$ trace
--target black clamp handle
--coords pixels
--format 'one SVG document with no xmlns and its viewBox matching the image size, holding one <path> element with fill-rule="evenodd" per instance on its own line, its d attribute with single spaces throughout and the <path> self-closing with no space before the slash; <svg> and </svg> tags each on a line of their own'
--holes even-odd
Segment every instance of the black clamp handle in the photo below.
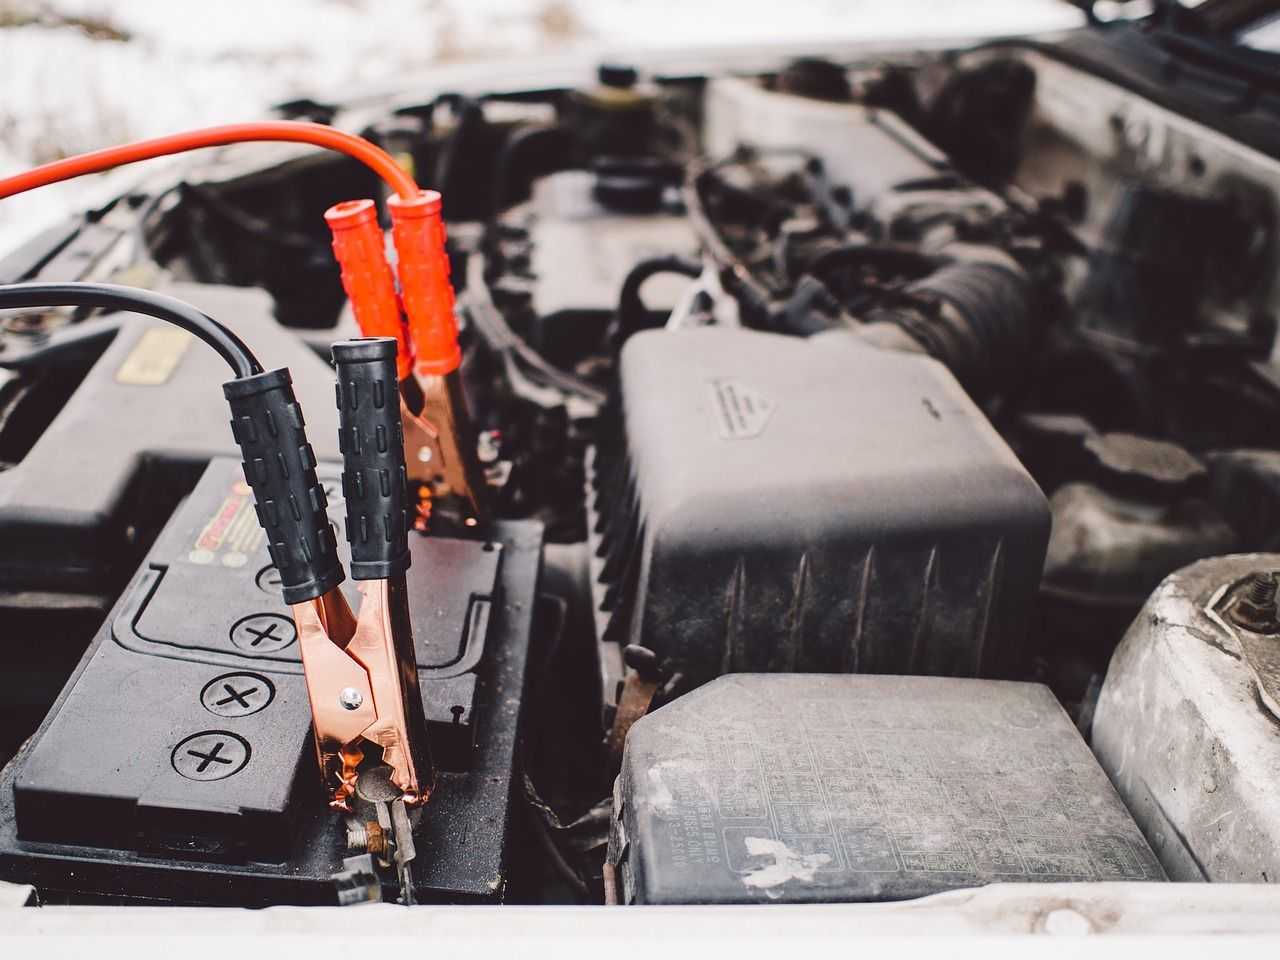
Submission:
<svg viewBox="0 0 1280 960">
<path fill-rule="evenodd" d="M 332 354 L 337 374 L 337 402 L 339 413 L 339 446 L 344 459 L 343 486 L 347 512 L 347 537 L 351 546 L 351 572 L 354 580 L 383 579 L 403 572 L 409 568 L 407 485 L 394 337 L 347 340 L 332 345 Z"/>
<path fill-rule="evenodd" d="M 316 457 L 306 437 L 302 411 L 295 398 L 288 369 L 278 369 L 223 383 L 223 392 L 231 407 L 233 435 L 242 452 L 245 478 L 254 493 L 256 514 L 268 538 L 268 551 L 280 574 L 284 602 L 292 605 L 319 597 L 345 579 L 336 548 L 336 538 L 326 513 L 327 499 L 315 473 Z"/>
</svg>

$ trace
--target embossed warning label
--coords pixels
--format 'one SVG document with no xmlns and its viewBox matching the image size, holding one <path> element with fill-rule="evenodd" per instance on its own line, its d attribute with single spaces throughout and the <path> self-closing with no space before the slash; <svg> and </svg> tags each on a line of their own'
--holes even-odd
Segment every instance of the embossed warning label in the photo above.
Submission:
<svg viewBox="0 0 1280 960">
<path fill-rule="evenodd" d="M 761 435 L 775 409 L 775 404 L 759 390 L 737 379 L 717 379 L 710 381 L 709 387 L 712 397 L 712 413 L 718 432 L 723 439 L 730 440 L 744 439 Z"/>
<path fill-rule="evenodd" d="M 775 674 L 723 676 L 640 720 L 629 734 L 616 808 L 629 847 L 621 855 L 615 842 L 610 854 L 637 888 L 636 902 L 684 903 L 695 889 L 700 902 L 727 903 L 774 899 L 811 902 L 903 899 L 993 882 L 1163 880 L 1161 867 L 1075 728 L 1047 689 L 1033 684 L 943 678 Z M 641 877 L 629 872 L 635 857 L 643 855 L 647 870 Z"/>
</svg>

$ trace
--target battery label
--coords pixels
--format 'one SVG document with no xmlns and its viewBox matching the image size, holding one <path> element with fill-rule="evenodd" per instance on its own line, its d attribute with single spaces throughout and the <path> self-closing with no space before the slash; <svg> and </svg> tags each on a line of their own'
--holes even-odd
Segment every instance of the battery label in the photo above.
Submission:
<svg viewBox="0 0 1280 960">
<path fill-rule="evenodd" d="M 198 534 L 187 557 L 190 562 L 201 565 L 219 565 L 231 568 L 243 567 L 264 542 L 264 535 L 253 508 L 252 490 L 243 480 L 235 482 L 219 506 Z"/>
<path fill-rule="evenodd" d="M 147 329 L 132 349 L 116 372 L 115 378 L 118 383 L 139 386 L 158 386 L 168 382 L 192 340 L 191 334 L 175 327 L 165 326 Z"/>
</svg>

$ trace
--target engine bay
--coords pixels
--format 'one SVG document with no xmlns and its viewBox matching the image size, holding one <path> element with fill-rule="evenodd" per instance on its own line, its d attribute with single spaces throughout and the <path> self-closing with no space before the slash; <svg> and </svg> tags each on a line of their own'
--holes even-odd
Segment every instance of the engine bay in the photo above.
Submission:
<svg viewBox="0 0 1280 960">
<path fill-rule="evenodd" d="M 366 903 L 698 904 L 892 901 L 1001 882 L 1272 881 L 1280 867 L 1280 824 L 1266 789 L 1280 774 L 1280 251 L 1276 236 L 1280 159 L 1087 70 L 1050 43 L 999 41 L 961 50 L 889 52 L 694 73 L 607 64 L 577 86 L 461 91 L 346 106 L 297 101 L 280 114 L 362 136 L 433 191 L 435 208 L 414 208 L 353 156 L 290 143 L 223 146 L 154 171 L 127 193 L 0 262 L 3 284 L 93 282 L 136 286 L 215 318 L 263 362 L 229 382 L 216 354 L 153 315 L 74 304 L 0 309 L 0 675 L 0 880 L 33 885 L 43 902 L 264 906 Z M 399 318 L 420 303 L 457 323 L 452 365 L 409 364 Z M 411 260 L 408 223 L 440 225 L 439 257 Z"/>
</svg>

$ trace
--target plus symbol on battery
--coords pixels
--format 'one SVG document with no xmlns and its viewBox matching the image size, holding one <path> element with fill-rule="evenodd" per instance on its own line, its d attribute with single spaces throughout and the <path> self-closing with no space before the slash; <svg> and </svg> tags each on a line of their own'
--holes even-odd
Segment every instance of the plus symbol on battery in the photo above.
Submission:
<svg viewBox="0 0 1280 960">
<path fill-rule="evenodd" d="M 245 625 L 245 631 L 253 636 L 250 645 L 255 647 L 264 640 L 276 641 L 283 638 L 275 636 L 275 631 L 278 625 L 277 621 L 270 621 L 265 629 L 259 628 L 249 624 Z"/>
<path fill-rule="evenodd" d="M 199 759 L 200 763 L 197 767 L 197 773 L 204 773 L 211 763 L 216 763 L 229 765 L 234 762 L 230 759 L 218 756 L 225 745 L 225 741 L 217 741 L 206 754 L 195 750 L 187 750 L 188 754 Z"/>
</svg>

